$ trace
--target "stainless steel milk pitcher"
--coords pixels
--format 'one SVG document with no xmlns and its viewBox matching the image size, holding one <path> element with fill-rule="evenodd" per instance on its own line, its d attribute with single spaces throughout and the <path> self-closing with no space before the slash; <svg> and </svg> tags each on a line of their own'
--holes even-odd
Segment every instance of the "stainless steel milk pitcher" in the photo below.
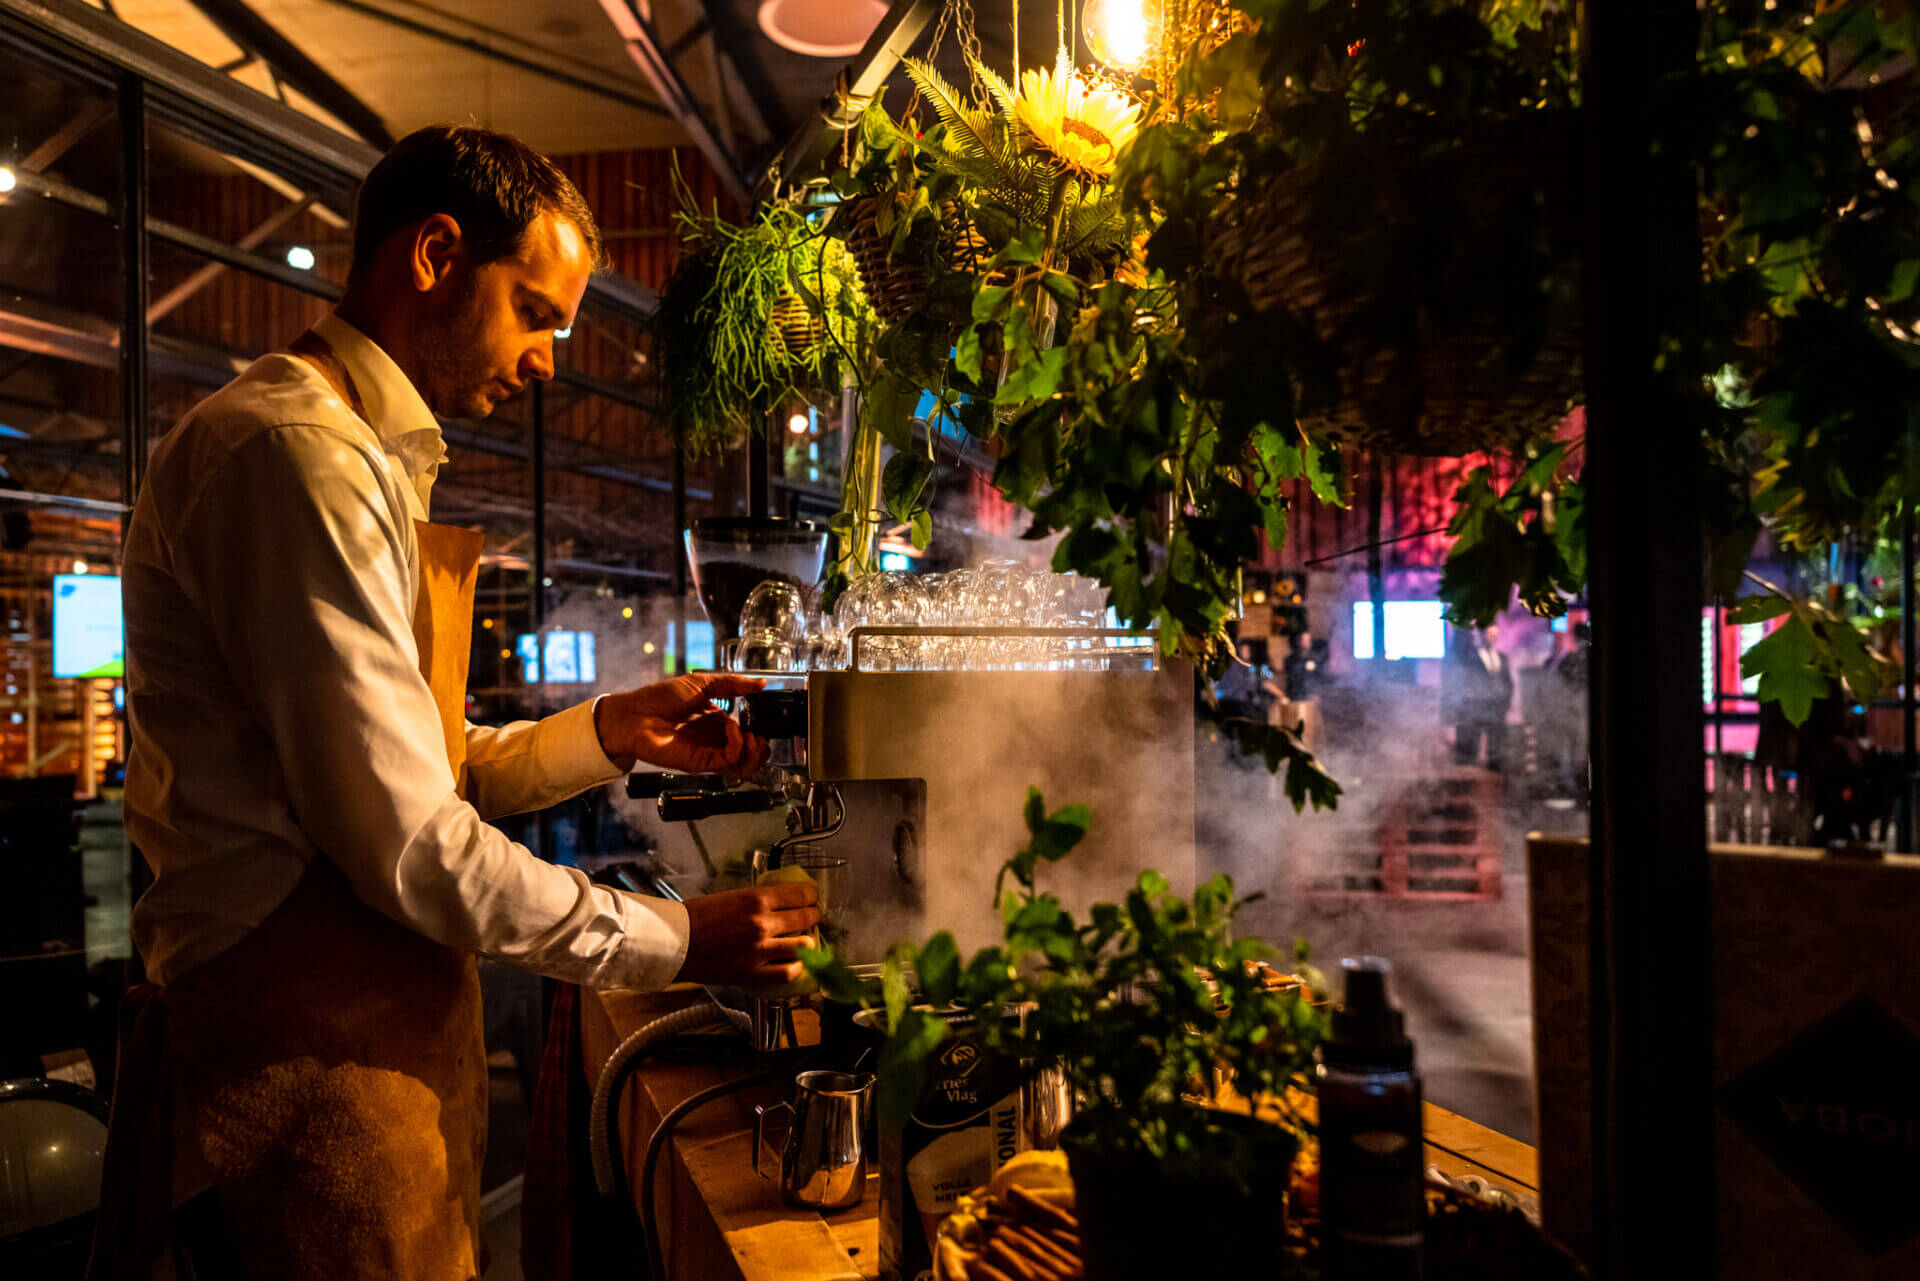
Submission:
<svg viewBox="0 0 1920 1281">
<path fill-rule="evenodd" d="M 795 1100 L 755 1108 L 753 1167 L 764 1178 L 771 1177 L 760 1170 L 764 1123 L 767 1114 L 783 1108 L 791 1112 L 791 1122 L 781 1156 L 780 1184 L 785 1200 L 792 1205 L 820 1210 L 844 1209 L 858 1204 L 863 1197 L 868 1169 L 867 1131 L 874 1079 L 872 1075 L 813 1070 L 795 1076 Z"/>
</svg>

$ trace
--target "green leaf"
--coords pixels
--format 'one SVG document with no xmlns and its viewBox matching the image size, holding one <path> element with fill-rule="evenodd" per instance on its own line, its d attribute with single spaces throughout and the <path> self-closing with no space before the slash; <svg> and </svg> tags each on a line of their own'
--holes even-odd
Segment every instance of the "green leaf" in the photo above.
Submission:
<svg viewBox="0 0 1920 1281">
<path fill-rule="evenodd" d="M 1010 304 L 1013 290 L 1006 286 L 981 286 L 975 294 L 972 305 L 972 317 L 977 323 L 1001 318 Z M 972 376 L 979 377 L 977 367 Z"/>
<path fill-rule="evenodd" d="M 1920 285 L 1920 259 L 1905 259 L 1896 264 L 1892 272 L 1886 297 L 1888 301 L 1897 302 L 1904 301 L 1914 294 L 1916 285 Z"/>
<path fill-rule="evenodd" d="M 1882 683 L 1881 663 L 1873 655 L 1865 638 L 1847 619 L 1826 620 L 1818 629 L 1818 634 L 1826 643 L 1829 652 L 1837 663 L 1848 689 L 1854 697 L 1868 702 L 1878 696 Z"/>
<path fill-rule="evenodd" d="M 884 1005 L 887 1012 L 889 1029 L 900 1027 L 912 1002 L 911 984 L 907 976 L 907 969 L 914 960 L 914 949 L 911 944 L 900 942 L 889 947 L 883 959 L 881 983 Z"/>
<path fill-rule="evenodd" d="M 934 934 L 918 954 L 917 969 L 923 999 L 937 1010 L 946 1007 L 953 999 L 960 972 L 960 957 L 952 935 L 944 931 Z"/>
<path fill-rule="evenodd" d="M 1040 282 L 1044 290 L 1052 296 L 1064 310 L 1078 307 L 1080 299 L 1078 282 L 1066 272 L 1055 270 L 1049 270 L 1041 275 Z"/>
<path fill-rule="evenodd" d="M 889 1035 L 882 1048 L 876 1067 L 876 1105 L 881 1124 L 897 1133 L 908 1124 L 927 1078 L 927 1063 L 946 1038 L 946 1022 L 920 1010 L 907 1008 L 899 1016 L 889 1016 Z"/>
<path fill-rule="evenodd" d="M 1768 621 L 1793 611 L 1793 602 L 1785 597 L 1769 593 L 1744 597 L 1734 603 L 1727 611 L 1727 622 L 1738 624 L 1747 624 Z"/>
<path fill-rule="evenodd" d="M 808 974 L 818 982 L 822 992 L 831 1000 L 844 1004 L 866 1006 L 880 995 L 873 984 L 861 980 L 839 955 L 832 949 L 802 948 L 800 954 L 800 959 Z"/>
<path fill-rule="evenodd" d="M 1815 638 L 1805 619 L 1796 611 L 1791 617 L 1743 654 L 1740 667 L 1743 677 L 1759 677 L 1758 697 L 1763 701 L 1777 701 L 1789 722 L 1797 727 L 1805 721 L 1815 700 L 1829 693 L 1829 681 L 1817 665 Z"/>
<path fill-rule="evenodd" d="M 910 452 L 912 448 L 911 414 L 919 399 L 919 389 L 892 377 L 882 376 L 871 383 L 860 405 L 861 426 L 874 432 L 897 451 Z"/>
<path fill-rule="evenodd" d="M 1036 225 L 1029 225 L 1023 227 L 1000 251 L 991 264 L 992 268 L 1030 266 L 1039 263 L 1044 253 L 1043 229 Z"/>
<path fill-rule="evenodd" d="M 956 341 L 953 358 L 955 366 L 963 375 L 977 383 L 983 379 L 983 355 L 979 327 L 970 325 L 962 329 Z"/>
<path fill-rule="evenodd" d="M 924 507 L 914 512 L 910 524 L 910 536 L 912 544 L 916 549 L 925 550 L 930 543 L 932 534 L 932 513 L 929 508 Z"/>
<path fill-rule="evenodd" d="M 934 472 L 934 461 L 917 452 L 895 452 L 883 468 L 881 489 L 886 508 L 896 521 L 903 523 L 911 522 Z"/>
</svg>

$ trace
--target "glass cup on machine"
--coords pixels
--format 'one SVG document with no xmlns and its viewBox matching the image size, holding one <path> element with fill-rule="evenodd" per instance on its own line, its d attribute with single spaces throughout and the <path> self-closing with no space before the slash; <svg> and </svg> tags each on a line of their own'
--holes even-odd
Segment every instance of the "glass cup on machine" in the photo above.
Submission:
<svg viewBox="0 0 1920 1281">
<path fill-rule="evenodd" d="M 757 885 L 806 880 L 815 885 L 822 918 L 816 932 L 822 947 L 839 942 L 844 936 L 839 909 L 846 859 L 832 854 L 816 843 L 798 842 L 791 845 L 755 850 L 752 860 L 753 882 Z"/>
</svg>

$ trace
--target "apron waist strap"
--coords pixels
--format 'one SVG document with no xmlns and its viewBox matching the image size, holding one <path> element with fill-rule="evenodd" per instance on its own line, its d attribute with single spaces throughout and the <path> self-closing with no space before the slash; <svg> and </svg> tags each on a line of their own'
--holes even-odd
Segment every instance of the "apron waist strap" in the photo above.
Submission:
<svg viewBox="0 0 1920 1281">
<path fill-rule="evenodd" d="M 119 1012 L 117 1062 L 100 1203 L 87 1281 L 119 1281 L 147 1277 L 167 1245 L 172 1188 L 172 1079 L 166 1047 L 167 1006 L 163 992 L 154 984 L 142 983 L 126 991 Z"/>
</svg>

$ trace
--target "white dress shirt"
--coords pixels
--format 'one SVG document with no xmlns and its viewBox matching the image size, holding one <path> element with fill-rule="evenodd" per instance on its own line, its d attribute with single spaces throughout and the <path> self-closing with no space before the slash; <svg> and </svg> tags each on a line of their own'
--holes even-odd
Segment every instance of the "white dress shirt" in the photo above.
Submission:
<svg viewBox="0 0 1920 1281">
<path fill-rule="evenodd" d="M 374 427 L 355 414 L 311 365 L 288 354 L 267 355 L 192 411 L 156 448 L 128 527 L 123 569 L 130 746 L 125 826 L 157 877 L 132 913 L 133 936 L 155 981 L 170 982 L 244 938 L 283 901 L 318 854 L 334 860 L 364 903 L 433 939 L 560 979 L 598 987 L 661 987 L 675 979 L 689 935 L 684 906 L 596 886 L 579 871 L 542 862 L 484 820 L 550 805 L 620 776 L 600 746 L 589 701 L 538 722 L 467 728 L 467 795 L 457 793 L 436 706 L 419 668 L 412 624 L 416 595 L 416 535 L 444 449 L 437 421 L 401 369 L 372 341 L 332 315 L 316 327 L 345 365 Z"/>
</svg>

